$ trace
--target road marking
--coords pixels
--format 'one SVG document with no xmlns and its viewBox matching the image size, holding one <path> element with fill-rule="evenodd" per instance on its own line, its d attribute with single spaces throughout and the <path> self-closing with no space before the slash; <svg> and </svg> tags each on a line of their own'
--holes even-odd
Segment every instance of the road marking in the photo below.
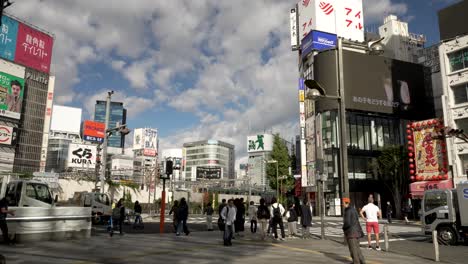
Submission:
<svg viewBox="0 0 468 264">
<path fill-rule="evenodd" d="M 389 242 L 402 241 L 414 241 L 427 239 L 427 237 L 418 236 L 418 237 L 400 238 L 395 238 L 389 239 Z M 369 243 L 366 241 L 362 242 L 360 242 L 360 245 L 364 245 Z M 380 238 L 379 243 L 383 243 L 386 241 Z M 372 240 L 371 243 L 376 243 L 376 240 Z"/>
</svg>

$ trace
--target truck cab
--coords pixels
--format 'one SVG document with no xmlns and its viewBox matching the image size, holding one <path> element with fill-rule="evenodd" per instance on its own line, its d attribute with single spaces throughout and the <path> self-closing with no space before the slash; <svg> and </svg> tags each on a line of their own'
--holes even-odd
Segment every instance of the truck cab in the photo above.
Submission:
<svg viewBox="0 0 468 264">
<path fill-rule="evenodd" d="M 438 238 L 439 241 L 444 244 L 453 245 L 463 239 L 466 243 L 468 239 L 468 183 L 461 183 L 456 189 L 436 190 L 429 190 L 425 192 L 422 204 L 422 211 L 421 220 L 423 231 L 426 235 L 432 233 L 432 231 L 437 230 Z"/>
<path fill-rule="evenodd" d="M 5 193 L 0 195 L 1 198 L 6 197 L 10 198 L 9 206 L 14 207 L 40 207 L 51 208 L 55 204 L 48 186 L 47 184 L 38 181 L 24 180 L 16 180 L 6 183 Z"/>
</svg>

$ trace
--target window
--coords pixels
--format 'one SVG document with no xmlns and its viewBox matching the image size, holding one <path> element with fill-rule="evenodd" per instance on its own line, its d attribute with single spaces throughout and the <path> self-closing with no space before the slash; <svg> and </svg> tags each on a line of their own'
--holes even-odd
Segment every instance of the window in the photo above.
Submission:
<svg viewBox="0 0 468 264">
<path fill-rule="evenodd" d="M 426 193 L 425 197 L 424 198 L 424 209 L 426 212 L 439 207 L 448 205 L 447 204 L 447 196 L 445 192 L 441 191 L 442 192 L 436 192 Z"/>
<path fill-rule="evenodd" d="M 468 131 L 468 118 L 464 118 L 466 119 L 460 119 L 455 121 L 457 128 L 462 130 L 464 131 Z"/>
<path fill-rule="evenodd" d="M 52 198 L 50 194 L 49 190 L 47 186 L 43 184 L 33 183 L 28 183 L 26 187 L 26 195 L 31 198 L 41 201 L 45 203 L 52 204 Z"/>
<path fill-rule="evenodd" d="M 453 95 L 454 100 L 455 104 L 459 104 L 468 102 L 468 84 L 465 83 L 465 84 L 454 86 L 452 87 Z"/>
<path fill-rule="evenodd" d="M 465 175 L 468 170 L 468 154 L 464 154 L 466 155 L 459 155 L 461 161 L 462 167 L 462 173 Z"/>
<path fill-rule="evenodd" d="M 448 54 L 449 64 L 450 62 L 451 71 L 457 71 L 468 67 L 468 48 L 466 49 L 461 50 Z"/>
</svg>

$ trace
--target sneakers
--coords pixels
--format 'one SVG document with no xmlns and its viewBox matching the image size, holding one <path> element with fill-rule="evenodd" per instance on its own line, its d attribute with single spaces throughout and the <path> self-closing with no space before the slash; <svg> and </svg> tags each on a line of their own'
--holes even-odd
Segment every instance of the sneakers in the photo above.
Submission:
<svg viewBox="0 0 468 264">
<path fill-rule="evenodd" d="M 374 248 L 378 251 L 381 251 L 381 248 L 379 247 Z"/>
<path fill-rule="evenodd" d="M 367 248 L 368 250 L 372 250 L 373 249 L 372 246 L 368 246 Z"/>
<path fill-rule="evenodd" d="M 281 241 L 285 241 L 285 239 L 284 238 L 280 238 Z"/>
</svg>

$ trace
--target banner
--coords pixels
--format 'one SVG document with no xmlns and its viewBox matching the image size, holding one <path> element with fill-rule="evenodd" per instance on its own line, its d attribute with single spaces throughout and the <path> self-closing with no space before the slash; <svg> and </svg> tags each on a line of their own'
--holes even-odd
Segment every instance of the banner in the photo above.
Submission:
<svg viewBox="0 0 468 264">
<path fill-rule="evenodd" d="M 196 178 L 199 179 L 218 179 L 222 178 L 222 168 L 220 167 L 196 167 Z"/>
<path fill-rule="evenodd" d="M 158 133 L 157 129 L 149 128 L 140 128 L 134 130 L 134 143 L 133 148 L 134 150 L 138 150 L 143 149 L 144 151 L 143 152 L 145 156 L 151 156 L 153 157 L 157 155 L 158 143 Z"/>
<path fill-rule="evenodd" d="M 83 139 L 86 141 L 94 142 L 99 143 L 103 143 L 103 142 L 105 135 L 105 124 L 100 122 L 97 122 L 89 120 L 85 120 L 83 124 Z"/>
<path fill-rule="evenodd" d="M 273 149 L 273 144 L 274 136 L 270 134 L 261 134 L 259 135 L 253 136 L 249 136 L 247 139 L 247 147 L 248 153 L 258 152 L 267 151 L 272 151 Z"/>
<path fill-rule="evenodd" d="M 1 22 L 0 43 L 0 57 L 8 60 L 13 61 L 15 57 L 15 52 L 17 39 L 18 25 L 18 21 L 14 20 L 7 16 L 3 15 L 1 18 Z"/>
<path fill-rule="evenodd" d="M 1 61 L 0 64 L 0 116 L 3 116 L 15 119 L 20 119 L 22 105 L 24 92 L 24 80 L 25 68 L 5 61 Z"/>
<path fill-rule="evenodd" d="M 92 145 L 77 144 L 73 143 L 69 145 L 68 160 L 68 168 L 73 168 L 94 169 L 96 164 L 96 157 L 97 151 L 96 146 Z"/>
</svg>

